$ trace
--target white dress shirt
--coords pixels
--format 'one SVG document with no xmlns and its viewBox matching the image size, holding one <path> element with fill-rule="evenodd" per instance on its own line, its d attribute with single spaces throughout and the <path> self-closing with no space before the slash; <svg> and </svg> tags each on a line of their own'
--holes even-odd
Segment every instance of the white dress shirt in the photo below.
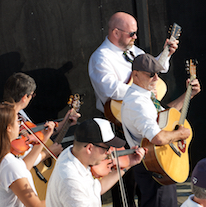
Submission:
<svg viewBox="0 0 206 207">
<path fill-rule="evenodd" d="M 126 92 L 129 87 L 127 84 L 130 78 L 132 69 L 131 70 L 132 65 L 131 62 L 125 60 L 122 50 L 109 41 L 110 40 L 106 37 L 104 41 L 91 56 L 89 61 L 88 70 L 91 82 L 95 92 L 96 100 L 96 108 L 103 112 L 104 112 L 103 106 L 108 99 L 111 98 L 115 100 L 122 100 Z M 131 50 L 135 57 L 141 54 L 144 54 L 145 52 L 136 46 L 132 46 Z M 164 65 L 165 71 L 160 72 L 167 72 L 169 67 L 169 57 Z M 128 54 L 132 60 L 134 58 Z"/>
<path fill-rule="evenodd" d="M 157 111 L 155 106 L 151 99 L 151 91 L 146 90 L 133 83 L 126 93 L 125 97 L 123 98 L 123 102 L 121 110 L 122 124 L 125 136 L 127 141 L 130 146 L 131 147 L 136 145 L 140 145 L 142 138 L 146 138 L 150 141 L 151 141 L 153 137 L 157 135 L 161 130 L 157 122 Z M 161 108 L 162 110 L 165 108 Z"/>
</svg>

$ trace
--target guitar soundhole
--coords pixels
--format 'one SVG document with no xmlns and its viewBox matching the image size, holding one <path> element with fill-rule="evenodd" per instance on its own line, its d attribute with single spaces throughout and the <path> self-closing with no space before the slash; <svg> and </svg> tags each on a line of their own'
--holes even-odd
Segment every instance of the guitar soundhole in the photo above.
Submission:
<svg viewBox="0 0 206 207">
<path fill-rule="evenodd" d="M 49 168 L 52 166 L 52 160 L 53 159 L 49 158 L 44 161 L 44 165 Z"/>
</svg>

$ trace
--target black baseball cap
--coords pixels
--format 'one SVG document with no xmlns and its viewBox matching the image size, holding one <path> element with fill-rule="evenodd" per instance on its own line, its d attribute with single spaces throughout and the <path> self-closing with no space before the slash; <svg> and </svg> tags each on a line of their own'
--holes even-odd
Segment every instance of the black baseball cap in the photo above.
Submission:
<svg viewBox="0 0 206 207">
<path fill-rule="evenodd" d="M 74 133 L 75 140 L 79 142 L 92 143 L 104 143 L 108 145 L 108 146 L 112 146 L 118 148 L 119 148 L 125 145 L 126 142 L 123 140 L 115 136 L 113 132 L 109 121 L 105 119 L 99 118 L 92 118 L 94 119 L 89 119 L 83 122 L 79 125 L 77 127 Z"/>
<path fill-rule="evenodd" d="M 206 189 L 206 158 L 203 159 L 198 162 L 193 170 L 191 178 L 191 180 L 193 184 L 194 185 L 199 187 L 204 188 Z"/>
<path fill-rule="evenodd" d="M 142 54 L 135 57 L 135 58 L 132 65 L 132 70 L 143 71 L 151 73 L 157 73 L 165 69 L 162 66 L 152 55 L 148 54 Z"/>
</svg>

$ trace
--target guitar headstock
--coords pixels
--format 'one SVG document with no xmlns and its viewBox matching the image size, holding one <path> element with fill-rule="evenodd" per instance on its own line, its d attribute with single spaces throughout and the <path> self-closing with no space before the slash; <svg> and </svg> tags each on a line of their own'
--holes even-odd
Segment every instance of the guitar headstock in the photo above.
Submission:
<svg viewBox="0 0 206 207">
<path fill-rule="evenodd" d="M 190 60 L 186 60 L 186 70 L 189 75 L 190 73 L 190 79 L 192 80 L 196 79 L 196 67 L 198 63 L 197 60 L 191 59 Z"/>
<path fill-rule="evenodd" d="M 78 94 L 73 94 L 75 95 L 70 95 L 69 101 L 68 102 L 68 106 L 69 104 L 70 108 L 74 108 L 74 109 L 77 113 L 80 109 L 80 107 L 83 103 L 81 100 L 81 96 Z"/>
<path fill-rule="evenodd" d="M 181 28 L 178 24 L 174 23 L 172 27 L 172 30 L 170 26 L 169 32 L 171 35 L 170 40 L 174 40 L 179 38 L 181 32 Z"/>
</svg>

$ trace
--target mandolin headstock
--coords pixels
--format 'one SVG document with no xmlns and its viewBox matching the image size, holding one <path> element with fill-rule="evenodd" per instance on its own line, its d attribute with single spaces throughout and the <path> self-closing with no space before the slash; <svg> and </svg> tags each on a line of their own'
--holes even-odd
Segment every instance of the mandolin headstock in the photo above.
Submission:
<svg viewBox="0 0 206 207">
<path fill-rule="evenodd" d="M 168 32 L 171 36 L 170 39 L 173 40 L 178 39 L 181 33 L 181 28 L 178 24 L 174 23 L 172 27 L 171 25 Z"/>
</svg>

